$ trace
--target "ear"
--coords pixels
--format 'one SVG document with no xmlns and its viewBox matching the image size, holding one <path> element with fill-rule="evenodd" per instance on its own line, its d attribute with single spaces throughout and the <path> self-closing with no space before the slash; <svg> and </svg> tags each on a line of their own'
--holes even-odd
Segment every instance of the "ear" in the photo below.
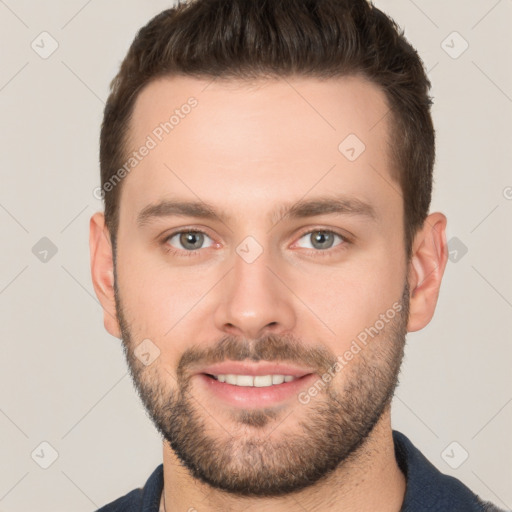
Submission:
<svg viewBox="0 0 512 512">
<path fill-rule="evenodd" d="M 106 330 L 115 337 L 121 339 L 121 331 L 117 317 L 115 304 L 114 285 L 113 256 L 110 234 L 102 212 L 97 212 L 90 218 L 90 231 L 89 238 L 91 269 L 91 274 L 95 292 L 102 306 L 104 314 L 104 325 Z"/>
<path fill-rule="evenodd" d="M 408 327 L 408 332 L 418 331 L 426 326 L 432 318 L 437 302 L 442 279 L 448 258 L 448 254 L 446 238 L 446 230 L 447 218 L 441 213 L 433 213 L 427 217 L 422 228 L 416 235 L 414 239 L 411 259 L 409 263 L 408 276 L 409 286 L 411 291 Z"/>
</svg>

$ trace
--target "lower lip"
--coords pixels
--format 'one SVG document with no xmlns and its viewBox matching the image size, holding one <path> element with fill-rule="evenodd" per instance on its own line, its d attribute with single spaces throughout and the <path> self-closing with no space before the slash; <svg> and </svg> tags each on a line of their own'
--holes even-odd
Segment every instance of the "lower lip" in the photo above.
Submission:
<svg viewBox="0 0 512 512">
<path fill-rule="evenodd" d="M 200 385 L 210 393 L 231 405 L 245 408 L 268 407 L 297 396 L 301 390 L 311 385 L 315 380 L 315 374 L 309 374 L 289 382 L 285 382 L 281 384 L 264 387 L 237 386 L 221 382 L 204 374 L 197 374 Z"/>
</svg>

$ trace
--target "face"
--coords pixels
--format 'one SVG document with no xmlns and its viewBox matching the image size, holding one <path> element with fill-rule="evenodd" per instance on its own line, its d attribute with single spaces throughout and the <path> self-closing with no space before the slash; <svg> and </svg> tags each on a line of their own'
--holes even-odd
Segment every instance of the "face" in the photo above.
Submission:
<svg viewBox="0 0 512 512">
<path fill-rule="evenodd" d="M 402 360 L 408 316 L 409 294 L 403 234 L 403 206 L 387 145 L 389 133 L 385 96 L 377 87 L 355 76 L 323 81 L 299 78 L 245 84 L 174 77 L 151 82 L 138 96 L 129 132 L 132 149 L 152 146 L 123 180 L 115 268 L 115 295 L 117 316 L 129 367 L 142 400 L 160 432 L 192 476 L 218 489 L 245 496 L 277 496 L 307 487 L 348 461 L 361 447 L 390 404 Z M 174 112 L 173 126 L 164 124 Z"/>
</svg>

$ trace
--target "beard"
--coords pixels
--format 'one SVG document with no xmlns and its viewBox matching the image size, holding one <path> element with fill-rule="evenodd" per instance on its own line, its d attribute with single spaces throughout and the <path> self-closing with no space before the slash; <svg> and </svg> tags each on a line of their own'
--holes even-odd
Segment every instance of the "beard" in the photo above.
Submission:
<svg viewBox="0 0 512 512">
<path fill-rule="evenodd" d="M 201 403 L 199 394 L 194 392 L 190 367 L 195 363 L 206 365 L 226 360 L 239 361 L 285 361 L 318 369 L 319 378 L 338 361 L 335 355 L 321 346 L 310 346 L 291 336 L 267 335 L 255 341 L 226 336 L 212 347 L 205 348 L 199 344 L 186 349 L 180 357 L 175 376 L 159 366 L 160 358 L 147 367 L 133 354 L 136 346 L 132 330 L 125 316 L 116 280 L 114 285 L 117 314 L 122 334 L 124 352 L 135 387 L 149 415 L 160 433 L 192 477 L 214 488 L 242 497 L 277 497 L 302 490 L 325 478 L 342 465 L 356 458 L 382 415 L 390 406 L 396 388 L 404 351 L 409 311 L 409 288 L 406 282 L 401 299 L 401 309 L 328 383 L 322 382 L 323 389 L 306 404 L 298 401 L 294 406 L 288 402 L 279 406 L 253 409 L 229 408 L 220 412 L 208 410 L 208 402 Z M 293 420 L 296 416 L 296 424 L 285 429 L 278 427 L 286 420 Z"/>
</svg>

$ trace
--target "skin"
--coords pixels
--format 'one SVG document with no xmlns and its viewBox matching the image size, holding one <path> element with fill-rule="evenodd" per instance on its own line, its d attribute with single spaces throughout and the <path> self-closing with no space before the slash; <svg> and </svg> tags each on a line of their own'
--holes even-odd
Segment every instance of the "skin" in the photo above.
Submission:
<svg viewBox="0 0 512 512">
<path fill-rule="evenodd" d="M 357 76 L 323 80 L 301 77 L 245 83 L 174 76 L 152 82 L 142 90 L 135 105 L 130 132 L 132 149 L 139 148 L 156 127 L 193 95 L 199 104 L 123 179 L 115 269 L 110 234 L 99 211 L 90 220 L 91 269 L 94 288 L 103 308 L 105 329 L 123 341 L 127 360 L 141 397 L 164 437 L 163 450 L 166 510 L 237 510 L 280 511 L 297 510 L 298 503 L 307 510 L 399 511 L 407 485 L 394 456 L 389 402 L 397 380 L 406 333 L 424 328 L 433 316 L 447 259 L 445 215 L 432 212 L 414 238 L 412 260 L 406 261 L 403 237 L 403 207 L 398 185 L 392 178 L 393 163 L 388 156 L 388 107 L 383 91 Z M 268 410 L 250 409 L 241 412 L 212 396 L 193 375 L 195 366 L 183 356 L 195 353 L 199 367 L 223 355 L 242 360 L 244 355 L 259 355 L 270 361 L 286 353 L 290 362 L 311 366 L 320 376 L 326 364 L 349 349 L 352 341 L 397 303 L 403 310 L 306 405 L 293 398 Z M 373 208 L 374 218 L 356 214 L 324 214 L 295 219 L 282 215 L 282 208 L 302 200 L 335 195 L 361 200 Z M 164 199 L 207 202 L 227 218 L 206 219 L 177 215 L 158 218 L 139 228 L 136 217 L 143 208 Z M 323 463 L 320 447 L 337 454 L 337 465 L 315 481 L 297 483 L 292 493 L 278 490 L 295 470 Z M 209 481 L 194 473 L 172 447 L 165 434 L 174 435 L 205 469 L 216 469 Z M 203 444 L 234 456 L 217 467 L 208 450 L 194 452 L 178 427 L 192 431 L 202 422 L 196 433 Z M 204 246 L 190 256 L 178 237 L 167 238 L 178 229 L 206 231 Z M 337 146 L 353 132 L 367 147 L 355 161 L 348 161 Z M 134 350 L 143 339 L 149 339 L 161 352 L 147 367 L 134 357 Z M 235 250 L 248 235 L 255 239 L 263 252 L 250 264 Z M 326 230 L 340 234 L 328 249 L 312 246 L 311 231 Z M 254 488 L 250 496 L 234 490 L 245 475 Z M 299 465 L 292 457 L 303 452 L 309 457 Z M 275 482 L 274 488 L 258 489 L 257 483 Z M 284 474 L 278 473 L 277 463 L 288 464 Z M 346 431 L 336 432 L 335 424 L 342 424 Z M 178 416 L 168 420 L 173 407 Z M 179 253 L 165 252 L 169 245 Z M 230 350 L 220 352 L 227 342 Z M 327 433 L 334 434 L 330 445 Z"/>
</svg>

